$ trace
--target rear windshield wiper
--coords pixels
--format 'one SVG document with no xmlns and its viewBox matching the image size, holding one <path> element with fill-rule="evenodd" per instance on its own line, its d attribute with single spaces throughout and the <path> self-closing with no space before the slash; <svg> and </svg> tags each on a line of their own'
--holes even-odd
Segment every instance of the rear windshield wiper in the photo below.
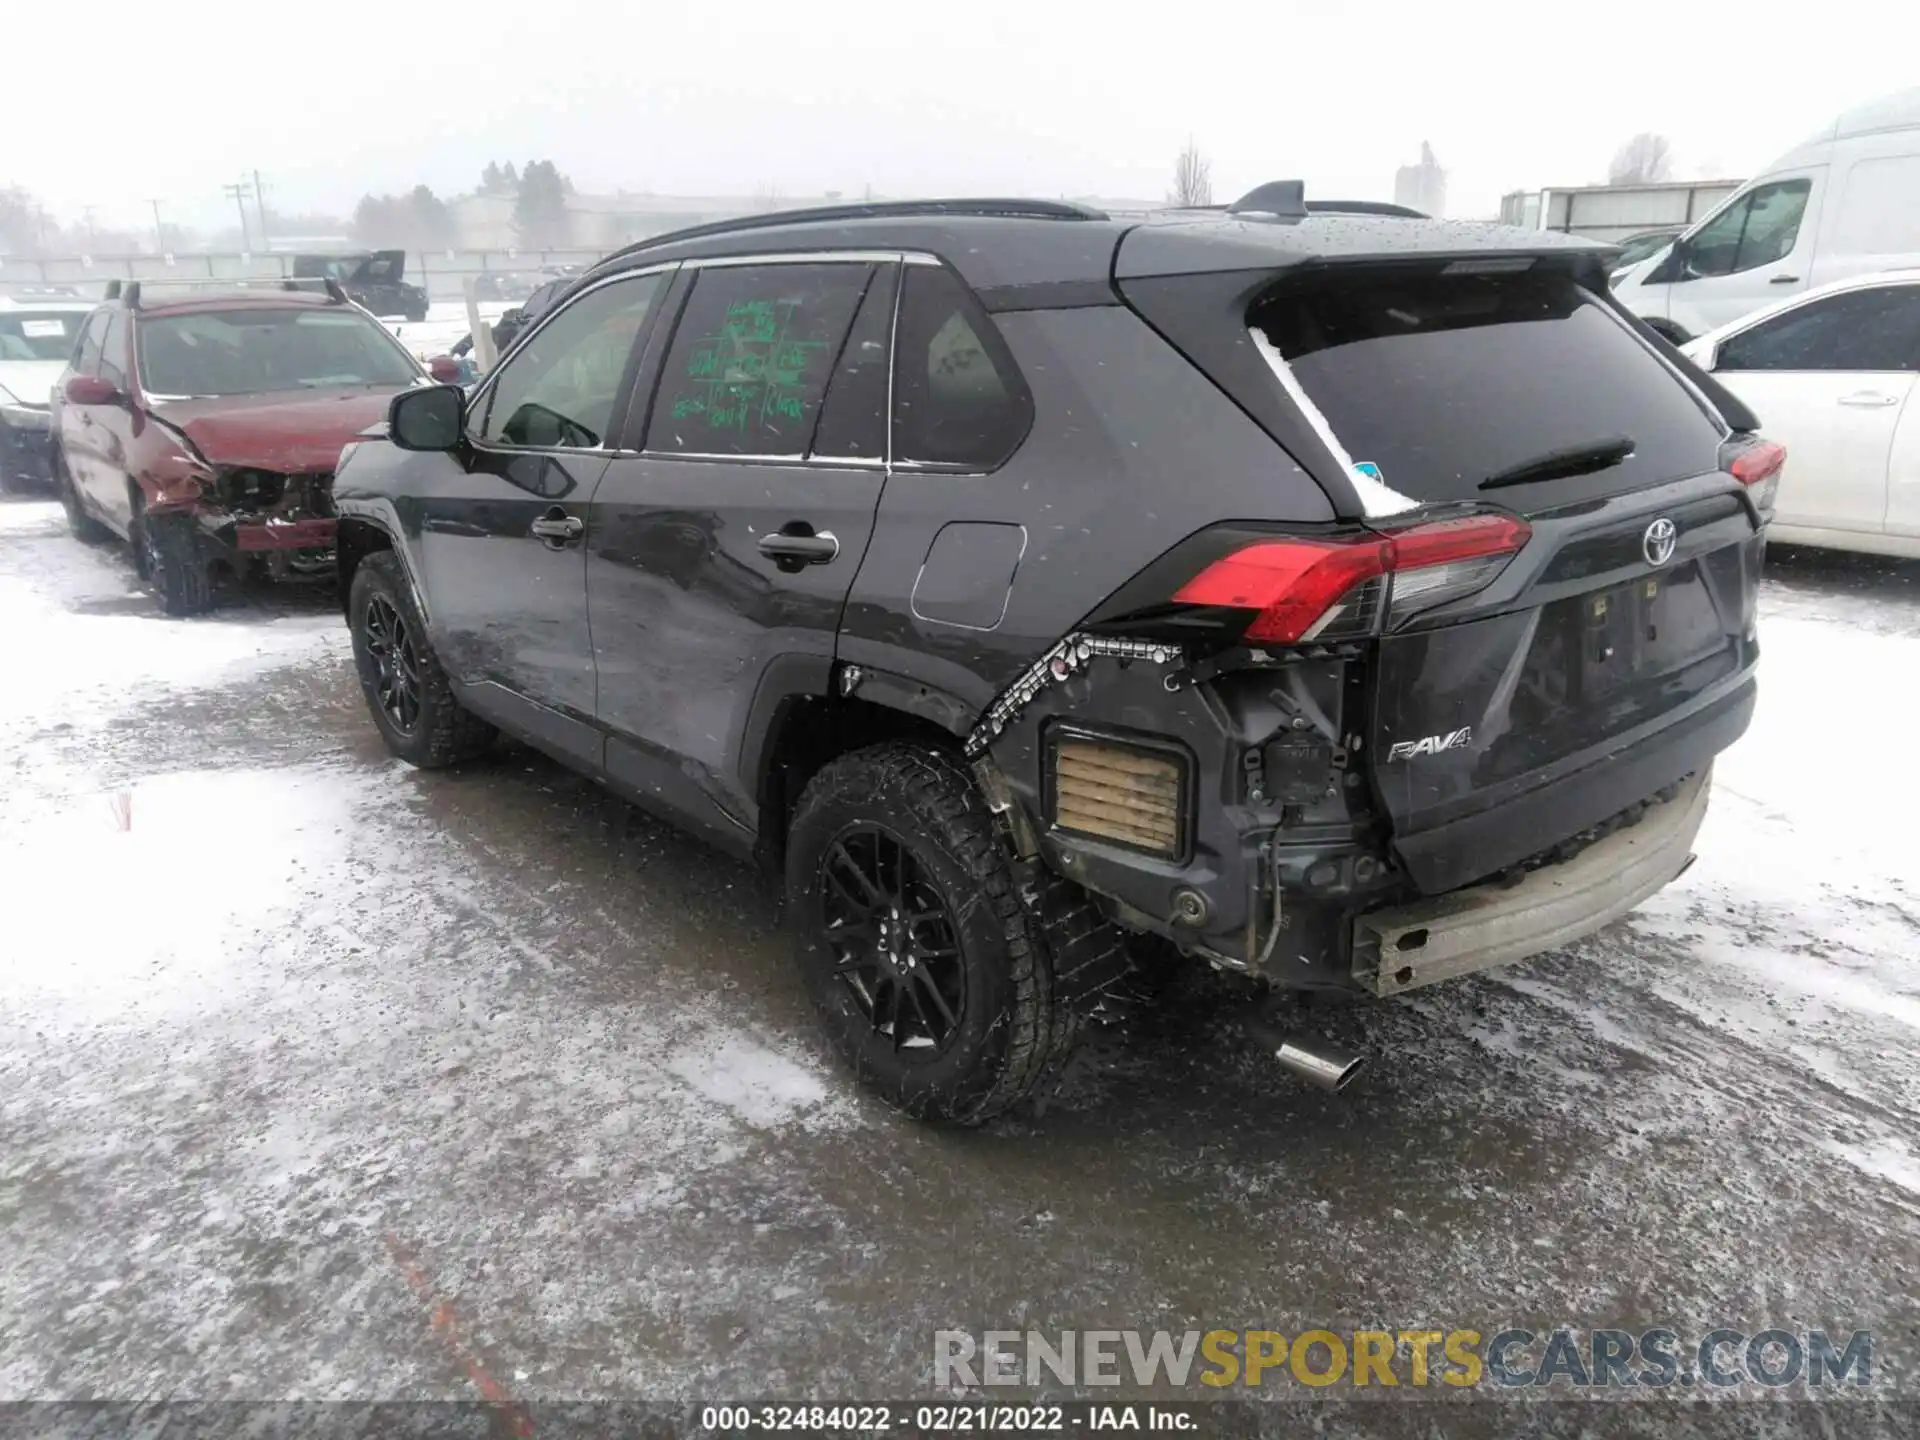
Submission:
<svg viewBox="0 0 1920 1440">
<path fill-rule="evenodd" d="M 1551 451 L 1501 470 L 1481 481 L 1478 488 L 1491 489 L 1592 473 L 1618 464 L 1634 452 L 1637 442 L 1631 437 L 1623 435 L 1599 439 Z"/>
</svg>

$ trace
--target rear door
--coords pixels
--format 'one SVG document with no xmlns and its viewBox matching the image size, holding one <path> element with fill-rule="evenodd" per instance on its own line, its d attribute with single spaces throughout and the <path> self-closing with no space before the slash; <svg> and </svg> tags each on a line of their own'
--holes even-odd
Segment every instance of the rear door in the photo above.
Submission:
<svg viewBox="0 0 1920 1440">
<path fill-rule="evenodd" d="M 1880 533 L 1887 521 L 1889 469 L 1895 434 L 1920 369 L 1920 285 L 1896 285 L 1847 291 L 1811 300 L 1723 339 L 1711 361 L 1715 374 L 1757 412 L 1768 436 L 1785 444 L 1789 456 L 1777 504 L 1777 520 L 1784 525 Z"/>
<path fill-rule="evenodd" d="M 1419 836 L 1500 807 L 1715 702 L 1748 668 L 1761 539 L 1739 484 L 1719 469 L 1722 423 L 1615 311 L 1566 272 L 1545 265 L 1506 274 L 1444 263 L 1426 266 L 1353 266 L 1282 282 L 1249 315 L 1280 378 L 1336 450 L 1378 482 L 1376 527 L 1476 510 L 1504 511 L 1527 519 L 1532 537 L 1485 588 L 1454 602 L 1421 609 L 1417 585 L 1445 579 L 1432 571 L 1395 578 L 1387 627 L 1372 660 L 1370 717 L 1360 747 L 1410 873 L 1430 892 L 1469 882 L 1581 827 L 1538 812 L 1472 844 L 1419 844 Z M 1644 797 L 1622 792 L 1615 809 Z"/>
<path fill-rule="evenodd" d="M 865 258 L 809 257 L 793 263 L 713 263 L 694 268 L 674 331 L 659 337 L 658 383 L 650 407 L 636 405 L 630 432 L 638 451 L 615 455 L 591 505 L 587 587 L 599 681 L 597 713 L 607 732 L 608 776 L 724 840 L 750 832 L 757 806 L 734 772 L 755 694 L 764 682 L 792 690 L 825 691 L 844 601 L 868 541 L 885 476 L 886 361 L 897 267 Z"/>
</svg>

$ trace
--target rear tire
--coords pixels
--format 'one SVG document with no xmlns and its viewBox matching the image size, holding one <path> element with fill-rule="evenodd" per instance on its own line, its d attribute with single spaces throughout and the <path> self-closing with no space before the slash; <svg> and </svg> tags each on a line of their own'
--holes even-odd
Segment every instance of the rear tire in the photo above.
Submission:
<svg viewBox="0 0 1920 1440">
<path fill-rule="evenodd" d="M 803 976 L 831 1040 L 865 1087 L 910 1116 L 961 1124 L 981 1123 L 1036 1091 L 1065 1060 L 1080 1026 L 1077 1014 L 1055 1001 L 1049 955 L 1039 923 L 1021 901 L 996 823 L 961 762 L 932 747 L 894 742 L 845 755 L 826 766 L 811 780 L 796 809 L 787 844 L 786 894 Z"/>
<path fill-rule="evenodd" d="M 213 608 L 215 598 L 211 567 L 200 551 L 193 521 L 184 515 L 149 515 L 143 507 L 135 511 L 132 534 L 141 573 L 153 589 L 165 613 L 181 617 L 199 615 Z"/>
<path fill-rule="evenodd" d="M 480 755 L 493 744 L 495 729 L 460 705 L 427 637 L 427 630 L 397 556 L 390 550 L 366 555 L 353 574 L 347 608 L 356 668 L 372 717 L 391 753 L 420 768 L 443 768 Z"/>
<path fill-rule="evenodd" d="M 110 537 L 106 528 L 86 512 L 62 453 L 56 449 L 52 462 L 55 485 L 65 513 L 70 532 L 77 540 L 87 544 L 98 544 Z"/>
</svg>

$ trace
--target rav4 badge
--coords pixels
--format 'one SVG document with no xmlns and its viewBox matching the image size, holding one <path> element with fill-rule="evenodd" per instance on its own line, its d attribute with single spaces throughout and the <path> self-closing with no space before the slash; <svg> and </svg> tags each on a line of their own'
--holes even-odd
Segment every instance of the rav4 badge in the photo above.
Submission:
<svg viewBox="0 0 1920 1440">
<path fill-rule="evenodd" d="M 1467 726 L 1451 732 L 1425 737 L 1415 741 L 1394 742 L 1389 749 L 1388 762 L 1392 762 L 1433 755 L 1470 745 L 1472 738 L 1471 726 Z"/>
</svg>

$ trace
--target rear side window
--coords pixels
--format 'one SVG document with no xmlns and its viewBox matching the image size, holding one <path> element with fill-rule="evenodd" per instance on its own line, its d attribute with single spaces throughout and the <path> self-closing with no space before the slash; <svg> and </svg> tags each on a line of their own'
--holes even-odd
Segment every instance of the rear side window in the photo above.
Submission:
<svg viewBox="0 0 1920 1440">
<path fill-rule="evenodd" d="M 890 338 L 894 322 L 897 266 L 882 267 L 870 283 L 829 386 L 814 439 L 811 458 L 823 461 L 842 460 L 883 461 L 886 457 Z"/>
<path fill-rule="evenodd" d="M 1895 286 L 1852 291 L 1800 305 L 1730 338 L 1721 345 L 1715 364 L 1716 371 L 1846 371 L 1887 372 L 1920 370 L 1920 286 Z"/>
<path fill-rule="evenodd" d="M 896 335 L 892 454 L 896 463 L 947 466 L 970 471 L 990 470 L 1005 462 L 1024 439 L 1032 420 L 1032 402 L 1012 358 L 984 310 L 956 276 L 944 269 L 921 265 L 906 267 Z"/>
<path fill-rule="evenodd" d="M 649 451 L 671 454 L 799 459 L 807 455 L 826 389 L 874 267 L 866 264 L 826 263 L 723 266 L 702 269 L 682 312 L 665 363 L 645 443 Z"/>
<path fill-rule="evenodd" d="M 1249 315 L 1254 331 L 1272 347 L 1340 449 L 1355 465 L 1373 464 L 1386 487 L 1421 503 L 1482 499 L 1509 504 L 1549 504 L 1631 489 L 1715 469 L 1720 429 L 1673 373 L 1594 296 L 1564 273 L 1455 274 L 1356 267 L 1277 291 Z M 1489 490 L 1481 482 L 1560 452 L 1624 438 L 1634 443 L 1627 459 L 1582 475 Z"/>
</svg>

